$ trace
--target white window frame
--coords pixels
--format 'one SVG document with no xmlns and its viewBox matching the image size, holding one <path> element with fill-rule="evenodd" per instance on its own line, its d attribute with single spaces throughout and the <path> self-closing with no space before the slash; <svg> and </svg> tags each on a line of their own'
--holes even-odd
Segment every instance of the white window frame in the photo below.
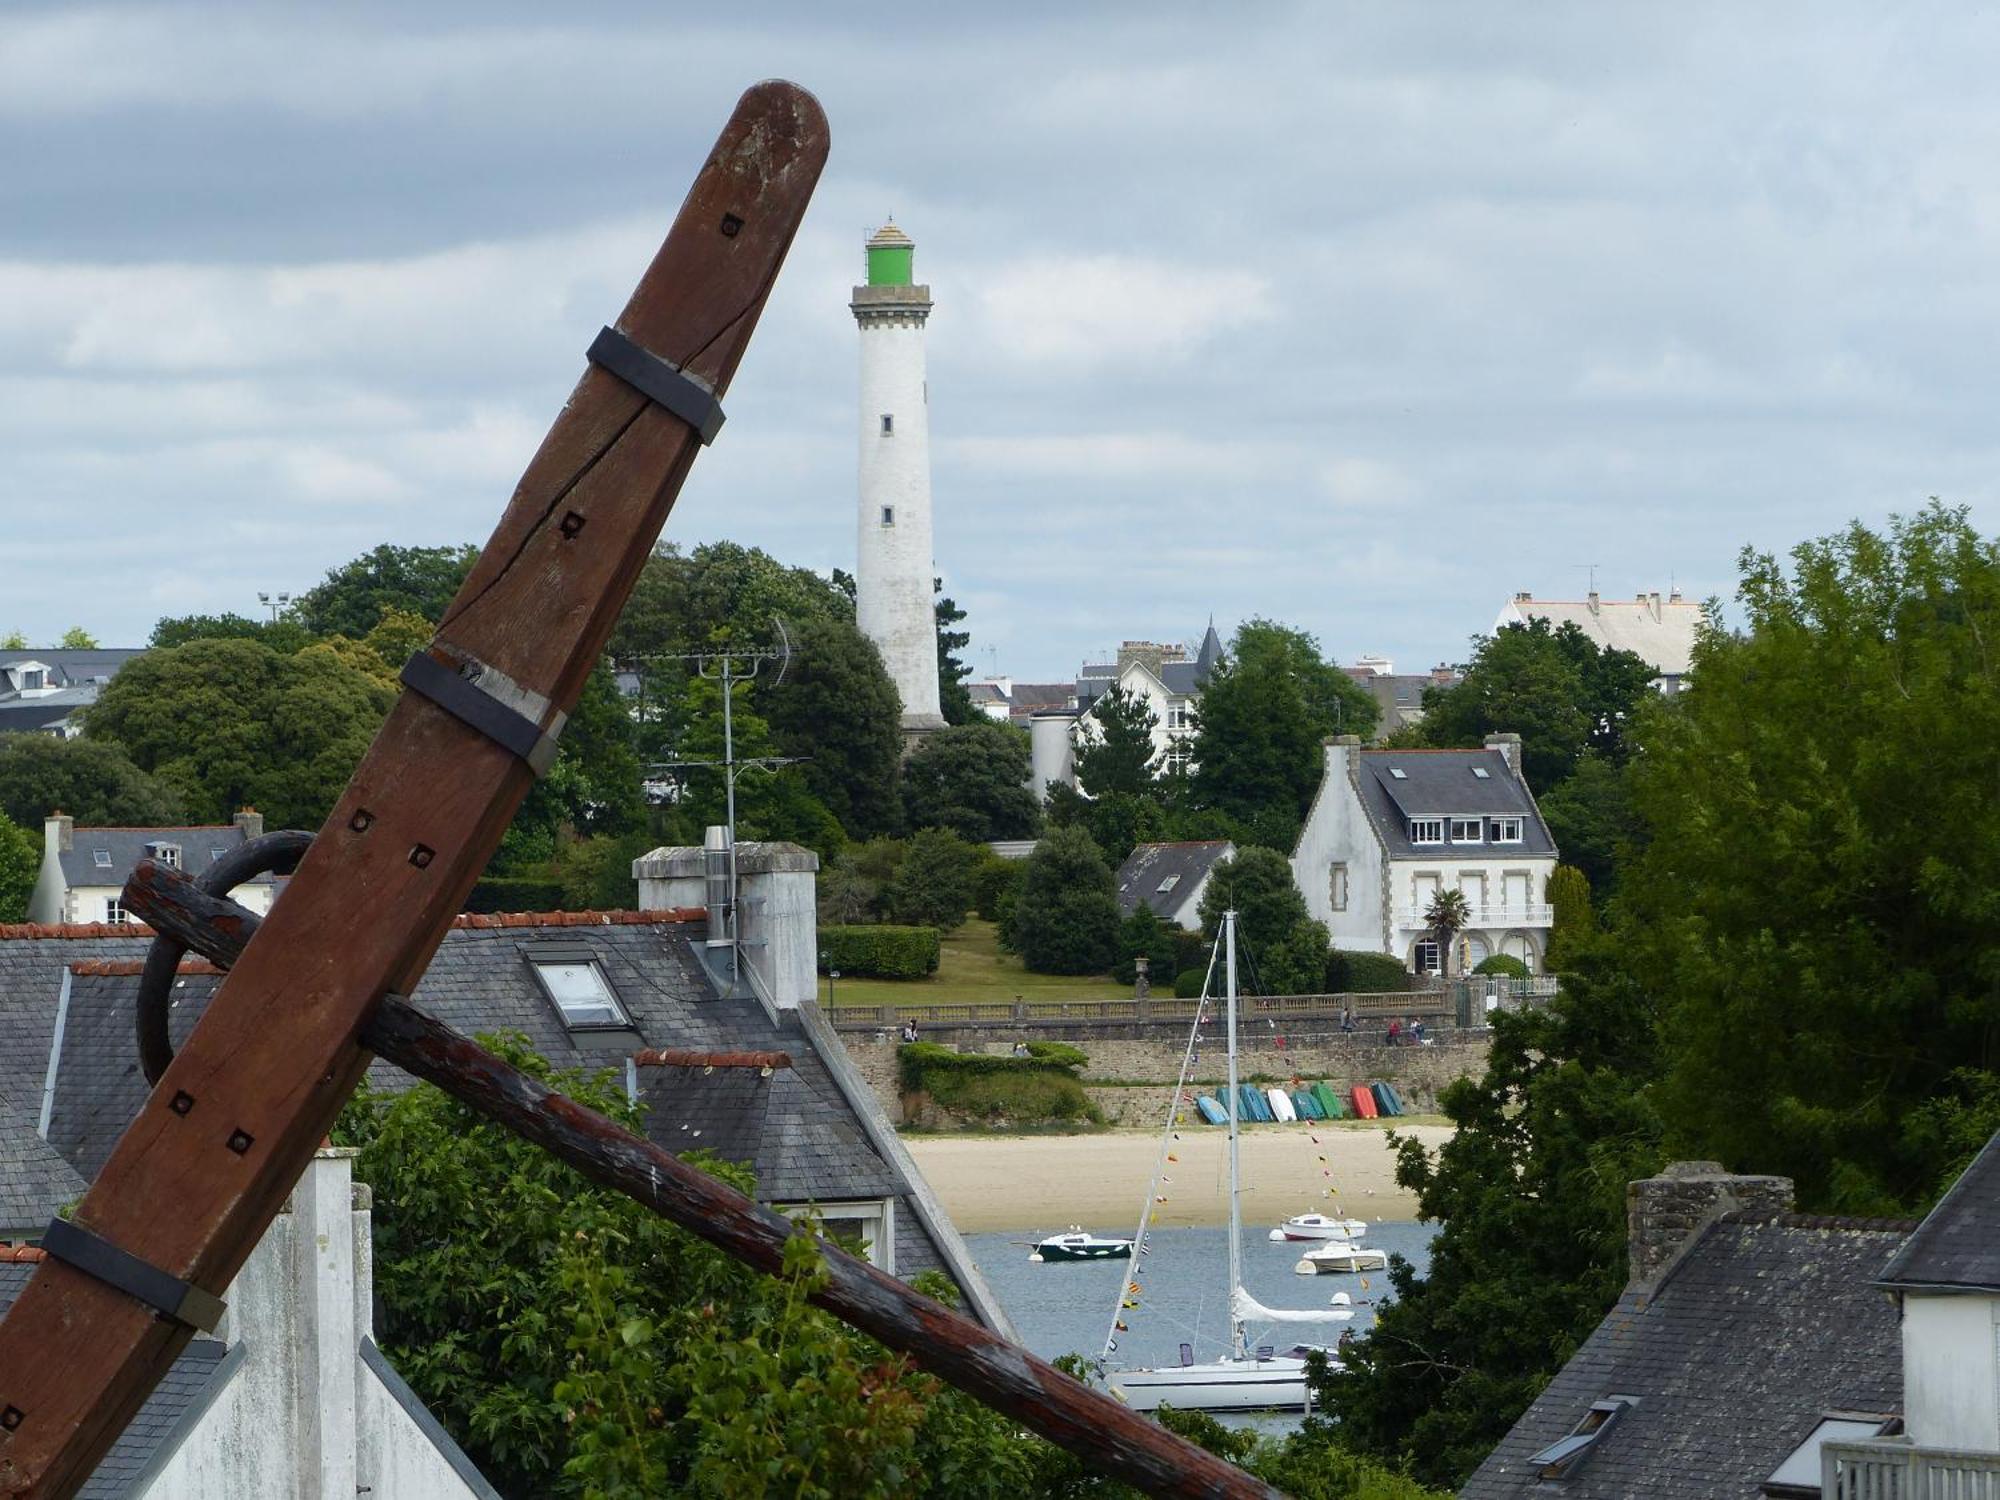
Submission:
<svg viewBox="0 0 2000 1500">
<path fill-rule="evenodd" d="M 94 848 L 93 853 L 93 868 L 108 869 L 113 868 L 113 861 L 111 851 L 107 848 Z"/>
<path fill-rule="evenodd" d="M 1408 825 L 1410 841 L 1417 845 L 1441 845 L 1445 843 L 1446 819 L 1440 818 L 1411 818 Z"/>
<path fill-rule="evenodd" d="M 178 870 L 183 867 L 183 856 L 181 846 L 173 844 L 164 843 L 157 845 L 159 863 L 168 868 Z"/>
<path fill-rule="evenodd" d="M 1520 816 L 1493 817 L 1492 842 L 1496 844 L 1518 844 L 1524 842 L 1525 818 Z M 1507 830 L 1511 827 L 1511 835 Z"/>
<path fill-rule="evenodd" d="M 119 897 L 114 895 L 106 898 L 106 912 L 103 920 L 109 925 L 129 925 L 132 921 L 131 914 L 123 906 Z"/>
<path fill-rule="evenodd" d="M 894 1275 L 895 1202 L 893 1198 L 859 1200 L 836 1200 L 803 1204 L 797 1203 L 772 1205 L 787 1216 L 816 1212 L 821 1220 L 859 1220 L 863 1225 L 862 1235 L 866 1260 L 887 1274 Z"/>
<path fill-rule="evenodd" d="M 1484 843 L 1485 818 L 1478 816 L 1450 818 L 1449 837 L 1452 844 L 1473 844 Z M 1469 829 L 1469 834 L 1465 833 Z"/>
<path fill-rule="evenodd" d="M 1419 974 L 1442 973 L 1442 955 L 1436 940 L 1432 938 L 1422 938 L 1414 944 L 1412 951 L 1415 972 Z M 1429 950 L 1431 961 L 1427 967 L 1424 960 L 1425 950 Z"/>
<path fill-rule="evenodd" d="M 525 955 L 535 979 L 565 1027 L 572 1032 L 606 1031 L 630 1029 L 632 1025 L 629 1014 L 594 953 L 588 950 L 528 949 Z M 609 1003 L 611 1018 L 578 1019 L 571 1011 L 544 970 L 555 968 L 587 968 L 595 977 Z"/>
<path fill-rule="evenodd" d="M 1329 866 L 1329 891 L 1330 909 L 1335 912 L 1344 912 L 1348 909 L 1349 895 L 1349 876 L 1347 863 L 1343 861 L 1334 861 Z"/>
</svg>

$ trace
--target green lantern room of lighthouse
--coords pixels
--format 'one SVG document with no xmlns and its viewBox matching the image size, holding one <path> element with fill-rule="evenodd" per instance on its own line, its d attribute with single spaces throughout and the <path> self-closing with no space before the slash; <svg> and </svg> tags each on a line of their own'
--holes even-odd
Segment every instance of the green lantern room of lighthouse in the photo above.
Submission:
<svg viewBox="0 0 2000 1500">
<path fill-rule="evenodd" d="M 869 286 L 907 286 L 913 284 L 913 262 L 914 242 L 891 219 L 868 240 L 866 249 Z"/>
</svg>

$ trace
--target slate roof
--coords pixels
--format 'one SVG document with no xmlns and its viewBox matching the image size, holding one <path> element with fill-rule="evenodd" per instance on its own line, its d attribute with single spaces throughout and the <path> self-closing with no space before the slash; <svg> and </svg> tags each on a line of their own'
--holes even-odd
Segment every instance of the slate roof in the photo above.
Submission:
<svg viewBox="0 0 2000 1500">
<path fill-rule="evenodd" d="M 83 685 L 29 697 L 0 696 L 0 733 L 41 732 L 53 730 L 78 710 L 95 702 L 99 691 L 97 685 Z"/>
<path fill-rule="evenodd" d="M 107 682 L 130 660 L 143 652 L 145 648 L 52 648 L 15 649 L 0 653 L 0 669 L 32 660 L 50 669 L 52 685 L 69 686 Z"/>
<path fill-rule="evenodd" d="M 82 1196 L 87 1181 L 53 1147 L 36 1133 L 36 1116 L 14 1103 L 8 1095 L 0 1092 L 0 1241 L 10 1237 L 38 1238 L 41 1231 L 60 1209 Z"/>
<path fill-rule="evenodd" d="M 178 846 L 182 852 L 182 871 L 192 878 L 200 876 L 222 855 L 245 843 L 245 828 L 235 824 L 150 828 L 128 827 L 74 827 L 71 848 L 58 853 L 58 860 L 67 886 L 123 886 L 150 843 L 159 842 Z M 268 874 L 254 877 L 254 883 L 268 883 L 274 878 Z M 98 864 L 100 851 L 110 863 Z"/>
<path fill-rule="evenodd" d="M 441 1020 L 468 1035 L 514 1031 L 557 1068 L 623 1069 L 625 1058 L 645 1048 L 785 1052 L 793 1064 L 762 1079 L 755 1070 L 641 1067 L 648 1135 L 672 1151 L 702 1146 L 753 1168 L 760 1201 L 780 1203 L 897 1198 L 897 1273 L 947 1264 L 908 1202 L 912 1187 L 872 1143 L 860 1117 L 793 1015 L 774 1023 L 756 999 L 717 999 L 691 948 L 705 930 L 672 914 L 560 914 L 461 917 L 444 939 L 414 998 Z M 94 1176 L 147 1096 L 133 1041 L 136 974 L 150 938 L 143 929 L 0 927 L 0 1089 L 41 1091 L 65 970 L 70 986 L 48 1141 L 86 1178 Z M 633 1024 L 611 1032 L 570 1030 L 529 968 L 528 951 L 551 947 L 589 950 Z M 194 960 L 177 977 L 171 1030 L 177 1041 L 192 1028 L 220 981 L 209 966 Z M 409 1086 L 407 1075 L 378 1061 L 370 1080 L 388 1091 Z"/>
<path fill-rule="evenodd" d="M 1117 871 L 1117 894 L 1121 913 L 1130 916 L 1142 903 L 1150 906 L 1160 916 L 1179 909 L 1219 862 L 1234 852 L 1235 845 L 1227 840 L 1150 843 L 1136 845 Z M 1162 892 L 1160 885 L 1170 879 L 1174 881 L 1172 889 Z"/>
<path fill-rule="evenodd" d="M 1886 1266 L 1875 1284 L 1899 1290 L 1984 1293 L 2000 1291 L 2000 1133 L 1996 1133 Z"/>
<path fill-rule="evenodd" d="M 1361 750 L 1358 783 L 1362 803 L 1391 856 L 1437 859 L 1477 849 L 1480 854 L 1553 857 L 1558 851 L 1532 797 L 1499 750 L 1399 750 Z M 1447 817 L 1454 816 L 1520 816 L 1525 820 L 1520 844 L 1465 846 L 1412 844 L 1407 824 L 1412 817 Z M 1488 773 L 1482 778 L 1474 774 L 1475 767 Z"/>
<path fill-rule="evenodd" d="M 199 1336 L 190 1341 L 78 1493 L 80 1500 L 125 1500 L 133 1485 L 180 1435 L 187 1420 L 208 1405 L 234 1368 L 225 1369 L 225 1346 L 215 1340 Z M 10 1308 L 34 1270 L 34 1265 L 0 1261 L 0 1315 Z"/>
<path fill-rule="evenodd" d="M 1902 1408 L 1902 1363 L 1897 1310 L 1870 1281 L 1912 1228 L 1907 1222 L 1828 1219 L 1788 1215 L 1760 1221 L 1728 1216 L 1706 1230 L 1651 1294 L 1627 1292 L 1460 1491 L 1463 1500 L 1560 1495 L 1566 1500 L 1598 1500 L 1643 1495 L 1656 1500 L 1695 1500 L 1759 1496 L 1761 1484 L 1830 1411 L 1893 1414 Z M 1527 1459 L 1571 1432 L 1594 1404 L 1616 1394 L 1637 1400 L 1559 1484 L 1541 1485 Z"/>
</svg>

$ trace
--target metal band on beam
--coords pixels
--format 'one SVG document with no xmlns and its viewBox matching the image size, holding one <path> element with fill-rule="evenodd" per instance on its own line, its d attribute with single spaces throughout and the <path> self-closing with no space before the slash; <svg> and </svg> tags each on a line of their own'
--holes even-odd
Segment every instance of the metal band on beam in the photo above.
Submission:
<svg viewBox="0 0 2000 1500">
<path fill-rule="evenodd" d="M 605 326 L 587 351 L 588 361 L 608 371 L 693 428 L 704 445 L 711 444 L 726 419 L 719 401 L 709 386 L 636 343 L 613 327 Z"/>
<path fill-rule="evenodd" d="M 226 1308 L 220 1298 L 153 1265 L 71 1221 L 58 1218 L 51 1222 L 41 1240 L 43 1252 L 155 1309 L 170 1320 L 212 1334 Z"/>
<path fill-rule="evenodd" d="M 400 676 L 403 684 L 524 760 L 538 777 L 546 774 L 556 755 L 557 742 L 567 716 L 557 712 L 546 729 L 519 705 L 532 706 L 539 696 L 528 693 L 495 669 L 469 658 L 456 671 L 424 649 L 409 658 Z"/>
</svg>

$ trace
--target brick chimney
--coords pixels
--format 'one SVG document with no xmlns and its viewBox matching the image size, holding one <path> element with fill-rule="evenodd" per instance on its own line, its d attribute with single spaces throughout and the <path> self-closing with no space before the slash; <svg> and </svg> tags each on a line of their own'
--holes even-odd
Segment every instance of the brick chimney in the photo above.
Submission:
<svg viewBox="0 0 2000 1500">
<path fill-rule="evenodd" d="M 1670 1164 L 1654 1177 L 1629 1183 L 1627 1192 L 1629 1277 L 1628 1290 L 1651 1290 L 1695 1237 L 1722 1215 L 1740 1210 L 1767 1216 L 1791 1211 L 1795 1184 L 1787 1177 L 1728 1174 L 1718 1162 L 1684 1161 Z"/>
<path fill-rule="evenodd" d="M 264 816 L 253 808 L 245 807 L 233 815 L 232 823 L 242 830 L 245 841 L 261 837 L 264 832 Z"/>
</svg>

